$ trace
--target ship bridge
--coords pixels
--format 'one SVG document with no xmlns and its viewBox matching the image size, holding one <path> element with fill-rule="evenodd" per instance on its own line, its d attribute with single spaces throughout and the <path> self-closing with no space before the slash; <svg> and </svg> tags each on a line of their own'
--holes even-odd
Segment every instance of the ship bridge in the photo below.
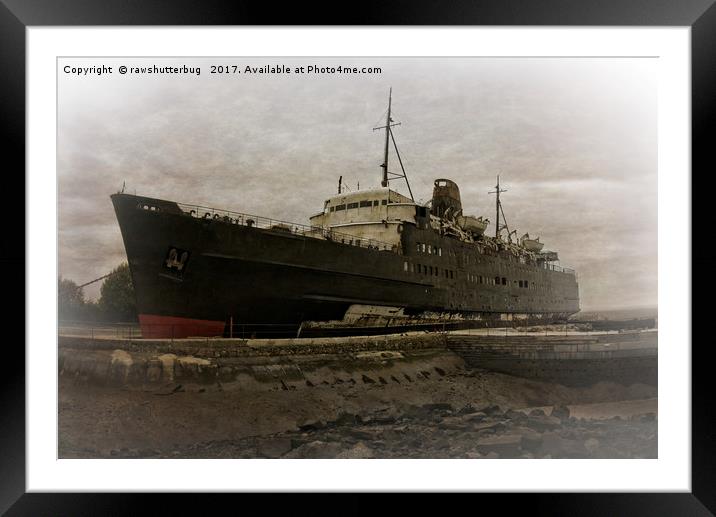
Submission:
<svg viewBox="0 0 716 517">
<path fill-rule="evenodd" d="M 353 192 L 344 192 L 325 200 L 323 211 L 310 218 L 311 226 L 329 230 L 333 230 L 354 236 L 361 239 L 372 239 L 399 246 L 400 242 L 401 225 L 406 222 L 416 224 L 416 203 L 409 198 L 391 189 L 386 187 Z"/>
</svg>

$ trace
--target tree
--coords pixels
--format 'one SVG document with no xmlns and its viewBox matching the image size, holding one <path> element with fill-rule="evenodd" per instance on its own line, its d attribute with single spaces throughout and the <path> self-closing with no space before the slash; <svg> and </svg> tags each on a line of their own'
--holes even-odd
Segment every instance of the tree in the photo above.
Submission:
<svg viewBox="0 0 716 517">
<path fill-rule="evenodd" d="M 60 319 L 71 320 L 81 319 L 85 302 L 83 290 L 73 281 L 68 279 L 64 279 L 60 276 L 58 279 L 58 315 Z"/>
<path fill-rule="evenodd" d="M 103 281 L 100 291 L 99 307 L 107 318 L 112 321 L 137 321 L 137 313 L 135 295 L 130 272 L 127 262 L 121 264 L 111 272 L 109 276 Z"/>
</svg>

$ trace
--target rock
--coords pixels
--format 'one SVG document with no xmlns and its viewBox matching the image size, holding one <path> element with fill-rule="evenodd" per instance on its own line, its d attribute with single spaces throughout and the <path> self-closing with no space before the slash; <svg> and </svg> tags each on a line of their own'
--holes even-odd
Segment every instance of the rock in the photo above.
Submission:
<svg viewBox="0 0 716 517">
<path fill-rule="evenodd" d="M 371 415 L 356 415 L 356 420 L 363 424 L 370 424 L 374 422 L 374 417 Z"/>
<path fill-rule="evenodd" d="M 548 416 L 544 415 L 532 415 L 527 418 L 526 425 L 531 428 L 535 430 L 541 432 L 556 429 L 561 427 L 561 420 L 552 416 Z"/>
<path fill-rule="evenodd" d="M 532 409 L 528 414 L 528 416 L 545 416 L 545 412 L 541 409 L 537 408 L 538 409 Z"/>
<path fill-rule="evenodd" d="M 478 409 L 478 411 L 482 412 L 489 416 L 503 415 L 504 411 L 499 405 L 493 404 L 495 405 L 489 405 L 482 408 Z"/>
<path fill-rule="evenodd" d="M 440 426 L 441 429 L 452 430 L 464 430 L 467 424 L 462 417 L 456 416 L 448 416 L 441 419 Z"/>
<path fill-rule="evenodd" d="M 564 405 L 557 405 L 552 407 L 551 416 L 558 418 L 562 421 L 568 420 L 570 417 L 570 411 L 568 407 Z"/>
<path fill-rule="evenodd" d="M 158 395 L 163 396 L 172 395 L 172 394 L 185 391 L 183 386 L 180 384 L 176 385 L 170 389 L 166 389 L 158 392 L 155 392 L 154 395 Z"/>
<path fill-rule="evenodd" d="M 594 438 L 588 438 L 584 443 L 585 448 L 589 453 L 591 455 L 595 454 L 599 448 L 600 446 L 600 441 Z"/>
<path fill-rule="evenodd" d="M 278 458 L 289 452 L 292 448 L 292 440 L 289 438 L 274 437 L 270 438 L 263 438 L 258 440 L 257 447 L 257 454 L 262 457 L 269 458 Z"/>
<path fill-rule="evenodd" d="M 325 428 L 327 424 L 321 420 L 306 420 L 296 424 L 298 429 L 302 431 L 313 431 Z"/>
<path fill-rule="evenodd" d="M 292 450 L 283 456 L 284 458 L 307 459 L 329 459 L 336 458 L 341 451 L 341 446 L 337 443 L 331 443 L 319 441 L 313 441 L 302 445 Z"/>
<path fill-rule="evenodd" d="M 362 378 L 363 383 L 368 384 L 375 384 L 375 380 L 374 380 L 366 375 L 364 374 L 363 373 Z"/>
<path fill-rule="evenodd" d="M 473 422 L 477 423 L 481 422 L 485 420 L 487 416 L 484 412 L 471 412 L 473 413 L 468 413 L 461 416 L 461 419 L 465 422 Z"/>
<path fill-rule="evenodd" d="M 357 415 L 351 413 L 343 412 L 338 415 L 338 416 L 333 422 L 334 424 L 339 425 L 354 425 L 357 423 L 361 423 L 361 418 Z"/>
<path fill-rule="evenodd" d="M 475 408 L 470 404 L 467 404 L 457 411 L 458 416 L 459 415 L 463 415 L 467 414 L 474 413 L 476 412 Z"/>
<path fill-rule="evenodd" d="M 502 431 L 506 429 L 506 421 L 492 420 L 494 421 L 487 421 L 476 423 L 470 427 L 475 431 L 483 431 L 488 430 L 492 432 Z"/>
<path fill-rule="evenodd" d="M 502 435 L 489 437 L 479 438 L 477 442 L 477 448 L 480 453 L 485 454 L 495 453 L 499 454 L 499 457 L 518 457 L 521 453 L 521 447 L 522 437 L 518 434 L 504 434 Z"/>
<path fill-rule="evenodd" d="M 504 414 L 503 416 L 508 419 L 520 422 L 526 421 L 527 417 L 525 413 L 511 409 L 508 409 Z"/>
<path fill-rule="evenodd" d="M 372 418 L 372 422 L 376 424 L 384 425 L 388 425 L 393 424 L 398 420 L 398 416 L 393 414 L 382 414 L 380 415 L 374 415 Z"/>
<path fill-rule="evenodd" d="M 464 454 L 464 457 L 470 459 L 476 459 L 483 458 L 483 455 L 476 451 L 469 451 Z"/>
<path fill-rule="evenodd" d="M 421 407 L 429 411 L 452 411 L 453 409 L 452 405 L 448 403 L 430 403 L 426 404 L 423 404 Z"/>
<path fill-rule="evenodd" d="M 349 429 L 344 432 L 345 436 L 360 440 L 372 440 L 376 437 L 374 434 L 368 431 L 357 429 Z"/>
<path fill-rule="evenodd" d="M 489 452 L 488 454 L 483 457 L 486 459 L 499 459 L 500 457 L 499 453 L 497 453 L 493 451 L 494 452 Z"/>
<path fill-rule="evenodd" d="M 375 456 L 373 450 L 368 447 L 364 442 L 360 441 L 351 447 L 341 452 L 335 458 L 346 459 L 359 459 L 374 458 Z"/>
</svg>

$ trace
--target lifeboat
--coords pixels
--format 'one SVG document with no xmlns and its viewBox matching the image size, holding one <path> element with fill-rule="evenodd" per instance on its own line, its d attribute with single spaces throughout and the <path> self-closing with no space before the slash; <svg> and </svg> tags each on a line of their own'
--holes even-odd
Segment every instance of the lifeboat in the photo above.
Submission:
<svg viewBox="0 0 716 517">
<path fill-rule="evenodd" d="M 486 229 L 489 224 L 489 220 L 482 217 L 466 216 L 461 215 L 457 217 L 457 222 L 460 227 L 465 231 L 477 235 L 482 235 Z"/>
<path fill-rule="evenodd" d="M 526 234 L 522 237 L 521 242 L 522 246 L 528 251 L 533 252 L 540 252 L 545 244 L 539 241 L 539 236 L 535 239 L 530 239 L 528 234 Z"/>
</svg>

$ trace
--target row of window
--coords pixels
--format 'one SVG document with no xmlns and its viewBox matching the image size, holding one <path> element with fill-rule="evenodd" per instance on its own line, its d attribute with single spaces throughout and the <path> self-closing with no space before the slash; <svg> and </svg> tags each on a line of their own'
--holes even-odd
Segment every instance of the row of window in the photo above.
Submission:
<svg viewBox="0 0 716 517">
<path fill-rule="evenodd" d="M 416 251 L 419 253 L 425 253 L 439 256 L 443 256 L 443 251 L 441 247 L 423 243 L 416 243 Z M 482 256 L 488 254 L 486 250 L 480 253 L 461 252 L 466 265 L 473 264 L 480 264 L 483 260 Z M 447 256 L 456 257 L 460 253 L 450 249 L 447 249 Z M 527 265 L 527 260 L 523 257 L 519 257 L 519 263 Z M 511 269 L 527 272 L 527 268 L 519 267 L 514 267 Z M 485 260 L 494 263 L 494 259 L 490 257 Z"/>
<path fill-rule="evenodd" d="M 454 279 L 455 275 L 455 271 L 447 269 L 443 269 L 441 274 L 441 270 L 436 266 L 420 264 L 414 264 L 404 260 L 404 271 L 413 273 L 422 274 L 430 276 L 443 276 L 448 279 Z"/>
<path fill-rule="evenodd" d="M 342 204 L 330 207 L 330 212 L 361 208 L 364 207 L 376 207 L 380 205 L 387 205 L 388 201 L 384 199 L 385 200 L 367 200 L 345 204 Z"/>
<path fill-rule="evenodd" d="M 407 272 L 422 274 L 430 276 L 443 276 L 449 279 L 454 279 L 456 274 L 454 270 L 442 269 L 442 274 L 440 269 L 436 266 L 420 264 L 414 264 L 404 260 L 404 271 Z M 508 278 L 499 276 L 491 277 L 487 277 L 480 275 L 476 275 L 468 272 L 466 274 L 468 282 L 477 284 L 490 285 L 495 285 L 508 286 Z M 546 288 L 540 284 L 526 280 L 515 280 L 512 282 L 520 288 L 531 289 L 544 289 L 551 290 L 551 288 Z"/>
<path fill-rule="evenodd" d="M 421 243 L 417 243 L 417 252 L 422 253 L 433 254 L 438 256 L 442 256 L 442 247 L 433 246 L 429 244 Z"/>
<path fill-rule="evenodd" d="M 484 277 L 481 275 L 476 275 L 469 273 L 467 273 L 468 282 L 489 285 L 507 285 L 507 279 L 504 277 Z"/>
</svg>

